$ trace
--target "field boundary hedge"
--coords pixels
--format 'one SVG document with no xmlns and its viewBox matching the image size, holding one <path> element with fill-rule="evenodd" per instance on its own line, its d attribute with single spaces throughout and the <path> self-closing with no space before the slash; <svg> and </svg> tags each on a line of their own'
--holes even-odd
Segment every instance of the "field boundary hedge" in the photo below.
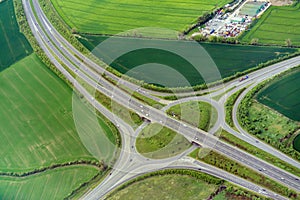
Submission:
<svg viewBox="0 0 300 200">
<path fill-rule="evenodd" d="M 15 177 L 25 177 L 33 175 L 42 173 L 47 171 L 52 170 L 59 168 L 74 166 L 81 165 L 88 165 L 96 167 L 102 171 L 104 171 L 108 168 L 101 160 L 101 162 L 86 160 L 78 160 L 74 161 L 65 163 L 55 164 L 45 167 L 37 169 L 31 170 L 33 171 L 19 173 L 17 172 L 0 172 L 0 176 Z"/>
</svg>

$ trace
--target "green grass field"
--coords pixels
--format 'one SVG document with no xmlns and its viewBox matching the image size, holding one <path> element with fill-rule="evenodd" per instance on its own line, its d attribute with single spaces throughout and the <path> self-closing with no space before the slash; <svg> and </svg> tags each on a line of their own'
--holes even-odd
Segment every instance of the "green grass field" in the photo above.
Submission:
<svg viewBox="0 0 300 200">
<path fill-rule="evenodd" d="M 30 176 L 21 178 L 9 177 L 0 177 L 0 199 L 30 199 L 35 200 L 42 199 L 44 200 L 63 199 L 68 196 L 71 192 L 79 187 L 83 183 L 88 181 L 98 173 L 98 170 L 93 167 L 85 166 L 73 166 L 71 167 L 65 167 L 60 169 L 56 169 Z"/>
<path fill-rule="evenodd" d="M 209 184 L 199 179 L 185 175 L 178 175 L 174 174 L 172 175 L 166 175 L 150 177 L 140 181 L 136 182 L 125 188 L 117 192 L 108 198 L 106 198 L 110 200 L 125 199 L 135 200 L 140 199 L 172 199 L 181 200 L 186 199 L 190 200 L 197 199 L 206 199 L 217 189 L 217 185 Z"/>
<path fill-rule="evenodd" d="M 90 0 L 85 1 L 73 0 L 51 0 L 58 13 L 71 28 L 76 28 L 78 32 L 86 33 L 109 34 L 114 34 L 131 29 L 143 27 L 154 27 L 167 28 L 179 31 L 184 30 L 187 26 L 196 22 L 198 17 L 217 8 L 224 6 L 230 0 L 214 0 L 210 1 L 206 0 L 202 1 L 192 0 L 187 3 L 177 0 L 173 0 L 157 1 L 154 3 L 148 0 L 144 1 L 138 0 L 129 0 L 125 2 L 122 2 L 114 0 L 98 1 Z"/>
<path fill-rule="evenodd" d="M 99 44 L 104 41 L 108 37 L 98 36 L 89 36 L 85 35 L 86 39 L 83 38 L 79 40 L 99 58 L 120 72 L 140 80 L 143 80 L 148 83 L 152 83 L 169 87 L 194 86 L 205 82 L 199 71 L 204 71 L 209 75 L 205 77 L 207 82 L 212 82 L 220 79 L 220 76 L 224 78 L 231 76 L 238 72 L 242 72 L 259 64 L 296 51 L 295 49 L 274 47 L 262 47 L 222 44 L 200 43 L 185 41 L 178 41 L 156 40 L 132 38 L 114 38 L 110 45 L 110 49 L 101 47 L 97 49 L 93 49 Z M 116 49 L 125 49 L 130 45 L 136 46 L 140 43 L 138 50 L 127 52 L 112 62 L 111 57 L 116 51 Z M 208 56 L 202 57 L 204 53 L 199 51 L 200 45 L 205 49 L 213 60 L 215 64 L 211 63 L 206 65 L 201 64 Z M 183 57 L 170 50 L 179 49 L 184 52 L 190 57 Z M 194 66 L 189 61 L 197 58 L 198 63 Z M 140 46 L 153 46 L 158 48 L 141 48 Z M 216 66 L 219 72 L 212 71 Z M 159 66 L 152 64 L 158 62 Z"/>
<path fill-rule="evenodd" d="M 190 101 L 188 102 L 176 105 L 167 110 L 167 114 L 171 116 L 175 115 L 175 118 L 186 122 L 187 123 L 197 127 L 203 130 L 208 131 L 215 123 L 217 119 L 218 115 L 216 109 L 209 104 L 210 103 L 202 102 Z"/>
<path fill-rule="evenodd" d="M 293 120 L 300 121 L 300 112 L 296 112 L 300 110 L 300 102 L 299 98 L 300 94 L 300 69 L 295 69 L 292 73 L 281 78 L 275 81 L 265 88 L 258 94 L 256 98 L 259 102 L 264 104 L 274 109 L 288 117 Z"/>
<path fill-rule="evenodd" d="M 136 143 L 136 147 L 139 153 L 147 157 L 153 158 L 155 159 L 171 157 L 176 155 L 182 152 L 190 147 L 190 142 L 181 135 L 159 124 L 155 123 L 156 124 L 151 124 L 147 126 L 142 130 L 137 139 Z"/>
<path fill-rule="evenodd" d="M 30 54 L 32 50 L 28 42 L 23 34 L 19 32 L 19 28 L 16 19 L 14 11 L 13 2 L 12 0 L 6 0 L 0 4 L 0 60 L 0 72 L 15 62 Z"/>
<path fill-rule="evenodd" d="M 94 155 L 90 154 L 82 143 L 82 137 L 80 138 L 74 123 L 72 105 L 72 90 L 60 79 L 44 66 L 36 56 L 32 54 L 0 73 L 0 136 L 1 136 L 0 145 L 2 148 L 0 155 L 0 172 L 24 172 L 58 163 L 63 163 L 78 160 L 95 160 Z M 107 127 L 106 121 L 102 121 L 100 124 L 108 135 L 112 134 L 111 129 Z M 91 112 L 88 110 L 80 112 L 81 116 L 89 118 Z M 96 130 L 87 129 L 90 131 L 101 137 L 101 133 Z"/>
<path fill-rule="evenodd" d="M 292 45 L 300 46 L 300 39 L 299 35 L 300 29 L 300 24 L 299 20 L 300 16 L 300 2 L 296 5 L 292 6 L 271 6 L 263 15 L 250 31 L 246 32 L 241 38 L 242 41 L 249 42 L 255 38 L 259 39 L 259 43 L 269 44 L 286 45 L 286 40 L 290 38 Z"/>
</svg>

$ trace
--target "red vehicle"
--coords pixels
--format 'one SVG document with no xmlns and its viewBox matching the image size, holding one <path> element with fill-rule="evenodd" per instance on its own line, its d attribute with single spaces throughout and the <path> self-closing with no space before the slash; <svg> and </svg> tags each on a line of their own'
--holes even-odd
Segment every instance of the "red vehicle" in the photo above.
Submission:
<svg viewBox="0 0 300 200">
<path fill-rule="evenodd" d="M 246 76 L 239 79 L 239 82 L 243 81 L 249 78 L 249 76 L 247 74 Z"/>
</svg>

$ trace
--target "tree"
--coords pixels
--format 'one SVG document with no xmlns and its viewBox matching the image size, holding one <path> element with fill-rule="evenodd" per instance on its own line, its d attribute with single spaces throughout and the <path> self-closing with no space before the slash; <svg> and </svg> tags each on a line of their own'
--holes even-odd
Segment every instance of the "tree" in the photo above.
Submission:
<svg viewBox="0 0 300 200">
<path fill-rule="evenodd" d="M 194 40 L 197 41 L 205 41 L 206 39 L 206 37 L 199 33 L 200 34 L 198 34 L 194 36 L 193 37 Z"/>
<path fill-rule="evenodd" d="M 209 35 L 209 39 L 208 37 L 209 42 L 217 42 L 218 40 L 217 36 L 215 36 L 211 35 L 210 37 Z"/>
<path fill-rule="evenodd" d="M 76 28 L 72 28 L 71 31 L 72 34 L 76 34 L 77 32 Z"/>
<path fill-rule="evenodd" d="M 250 43 L 252 45 L 257 45 L 259 40 L 258 38 L 253 38 Z"/>
<path fill-rule="evenodd" d="M 285 42 L 286 46 L 291 47 L 292 45 L 291 39 L 288 38 L 288 40 L 287 38 Z"/>
</svg>

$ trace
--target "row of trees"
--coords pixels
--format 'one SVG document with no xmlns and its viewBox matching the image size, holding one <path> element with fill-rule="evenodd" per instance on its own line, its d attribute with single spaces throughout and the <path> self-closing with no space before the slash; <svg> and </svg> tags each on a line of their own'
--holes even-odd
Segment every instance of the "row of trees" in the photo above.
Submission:
<svg viewBox="0 0 300 200">
<path fill-rule="evenodd" d="M 77 160 L 75 161 L 69 162 L 56 164 L 45 167 L 40 168 L 27 172 L 21 172 L 23 173 L 17 172 L 0 172 L 0 176 L 4 176 L 19 177 L 24 177 L 39 173 L 58 168 L 71 166 L 78 165 L 91 165 L 97 167 L 100 171 L 104 172 L 103 171 L 107 170 L 108 166 L 102 161 L 88 160 Z"/>
<path fill-rule="evenodd" d="M 294 47 L 292 43 L 291 38 L 290 40 L 289 38 L 285 40 L 284 43 L 286 47 Z M 249 44 L 254 45 L 261 45 L 259 42 L 259 38 L 253 38 L 250 42 Z"/>
<path fill-rule="evenodd" d="M 222 43 L 235 44 L 240 44 L 241 42 L 238 38 L 234 37 L 228 37 L 228 38 L 211 35 L 212 36 L 207 37 L 201 34 L 198 34 L 193 37 L 193 38 L 195 41 L 202 42 Z M 259 38 L 252 38 L 250 42 L 248 43 L 243 42 L 242 44 L 249 45 L 262 45 L 266 46 L 266 44 L 263 44 L 259 43 Z M 284 46 L 289 47 L 297 47 L 292 45 L 292 40 L 288 38 L 289 39 L 284 40 Z"/>
</svg>

